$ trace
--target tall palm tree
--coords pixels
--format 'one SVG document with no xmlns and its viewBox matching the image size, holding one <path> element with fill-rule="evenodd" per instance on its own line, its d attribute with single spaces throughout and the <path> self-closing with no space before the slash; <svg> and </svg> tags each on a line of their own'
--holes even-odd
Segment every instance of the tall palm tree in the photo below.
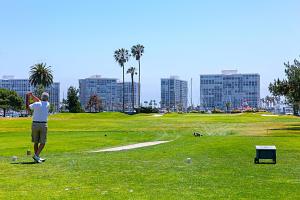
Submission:
<svg viewBox="0 0 300 200">
<path fill-rule="evenodd" d="M 119 63 L 118 64 L 122 67 L 123 71 L 123 95 L 122 93 L 123 99 L 123 113 L 125 110 L 125 100 L 124 96 L 125 92 L 124 77 L 124 65 L 127 61 L 128 62 L 130 55 L 128 50 L 123 48 L 115 50 L 114 55 L 115 61 Z"/>
<path fill-rule="evenodd" d="M 140 73 L 141 75 L 140 70 L 140 60 L 142 55 L 143 57 L 144 51 L 144 46 L 139 44 L 132 46 L 131 50 L 132 56 L 134 56 L 138 61 L 139 67 L 138 72 L 139 76 L 138 85 L 138 104 L 139 108 L 141 104 L 140 101 L 141 103 L 140 96 Z"/>
<path fill-rule="evenodd" d="M 265 108 L 265 99 L 263 98 L 260 99 L 261 104 L 261 108 Z"/>
<path fill-rule="evenodd" d="M 131 80 L 132 88 L 131 86 L 132 92 L 132 108 L 134 112 L 134 75 L 137 75 L 136 69 L 135 67 L 131 67 L 127 70 L 127 74 L 130 74 L 131 76 Z"/>
<path fill-rule="evenodd" d="M 30 84 L 36 88 L 36 93 L 40 96 L 44 89 L 49 86 L 53 83 L 53 76 L 51 68 L 51 66 L 47 66 L 46 63 L 38 63 L 33 66 L 30 67 L 30 75 L 29 80 Z"/>
</svg>

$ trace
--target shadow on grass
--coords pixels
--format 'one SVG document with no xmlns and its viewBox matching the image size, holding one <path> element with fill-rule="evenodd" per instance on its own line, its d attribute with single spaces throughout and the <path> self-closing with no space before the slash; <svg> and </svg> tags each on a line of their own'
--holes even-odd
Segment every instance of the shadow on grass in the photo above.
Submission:
<svg viewBox="0 0 300 200">
<path fill-rule="evenodd" d="M 264 164 L 277 164 L 273 162 L 258 162 L 260 163 L 255 163 L 255 165 Z"/>
<path fill-rule="evenodd" d="M 283 130 L 284 132 L 284 130 L 288 131 L 292 131 L 299 132 L 300 130 L 300 126 L 298 127 L 292 127 L 280 128 L 268 129 L 271 130 Z"/>
<path fill-rule="evenodd" d="M 30 162 L 15 162 L 10 164 L 39 164 L 33 161 Z"/>
<path fill-rule="evenodd" d="M 283 131 L 285 135 L 286 134 L 296 136 L 300 136 L 300 124 L 292 124 L 285 127 L 279 128 L 272 128 L 267 130 L 272 132 L 271 133 L 279 134 L 281 135 Z M 280 131 L 279 133 L 275 131 Z M 274 131 L 276 132 L 273 132 Z"/>
</svg>

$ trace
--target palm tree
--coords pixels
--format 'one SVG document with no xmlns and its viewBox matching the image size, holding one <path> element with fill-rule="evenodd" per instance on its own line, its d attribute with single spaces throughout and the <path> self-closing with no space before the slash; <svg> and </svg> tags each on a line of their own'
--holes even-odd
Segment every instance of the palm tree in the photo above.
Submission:
<svg viewBox="0 0 300 200">
<path fill-rule="evenodd" d="M 30 84 L 36 88 L 36 93 L 40 96 L 44 89 L 49 86 L 53 83 L 53 76 L 51 68 L 51 66 L 47 66 L 46 63 L 38 63 L 33 66 L 30 67 L 30 75 L 29 80 Z"/>
<path fill-rule="evenodd" d="M 231 102 L 226 102 L 225 104 L 226 108 L 226 112 L 229 113 L 229 109 L 231 106 Z"/>
<path fill-rule="evenodd" d="M 135 67 L 131 67 L 126 71 L 128 72 L 126 73 L 131 75 L 131 79 L 132 89 L 131 87 L 132 91 L 132 108 L 134 112 L 134 75 L 137 75 L 136 69 Z"/>
<path fill-rule="evenodd" d="M 263 98 L 260 99 L 261 104 L 261 108 L 265 108 L 265 99 Z"/>
<path fill-rule="evenodd" d="M 271 96 L 267 96 L 266 95 L 265 100 L 267 104 L 268 109 L 272 108 L 273 106 L 274 108 L 275 98 Z"/>
<path fill-rule="evenodd" d="M 140 70 L 140 61 L 142 54 L 143 56 L 144 50 L 144 46 L 139 44 L 132 46 L 131 50 L 132 56 L 133 56 L 137 59 L 135 60 L 138 60 L 139 68 L 138 75 L 139 73 L 138 88 L 138 105 L 140 108 L 140 73 L 141 75 Z"/>
<path fill-rule="evenodd" d="M 123 95 L 122 93 L 123 99 L 123 113 L 125 110 L 125 100 L 124 96 L 125 92 L 124 79 L 124 65 L 127 61 L 128 62 L 130 55 L 128 50 L 123 48 L 115 50 L 114 55 L 115 61 L 119 63 L 118 64 L 123 68 Z"/>
</svg>

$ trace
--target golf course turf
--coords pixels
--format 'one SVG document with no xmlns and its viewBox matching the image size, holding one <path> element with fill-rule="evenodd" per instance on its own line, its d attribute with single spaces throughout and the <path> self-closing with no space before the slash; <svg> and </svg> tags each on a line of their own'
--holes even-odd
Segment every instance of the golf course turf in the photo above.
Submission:
<svg viewBox="0 0 300 200">
<path fill-rule="evenodd" d="M 49 116 L 48 142 L 41 156 L 47 158 L 47 162 L 40 164 L 32 164 L 32 156 L 26 156 L 26 151 L 32 148 L 30 133 L 31 118 L 0 118 L 0 199 L 80 199 L 256 199 L 300 199 L 300 118 L 292 116 L 265 116 L 261 113 L 235 114 L 166 114 L 160 117 L 150 114 L 127 115 L 119 113 L 77 114 L 64 113 Z M 277 164 L 254 164 L 255 150 L 255 145 L 277 145 Z M 167 143 L 124 151 L 91 153 L 95 150 L 151 141 L 172 141 Z M 204 136 L 194 137 L 193 132 L 200 132 Z M 17 161 L 12 161 L 12 156 L 18 156 Z M 187 158 L 191 158 L 191 162 L 187 162 Z"/>
</svg>

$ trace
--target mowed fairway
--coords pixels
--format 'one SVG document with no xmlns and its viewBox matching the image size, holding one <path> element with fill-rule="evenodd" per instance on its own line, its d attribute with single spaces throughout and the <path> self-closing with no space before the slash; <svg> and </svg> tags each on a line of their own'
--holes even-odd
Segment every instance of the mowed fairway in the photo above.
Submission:
<svg viewBox="0 0 300 200">
<path fill-rule="evenodd" d="M 26 157 L 26 149 L 31 148 L 30 133 L 31 118 L 0 119 L 0 199 L 151 199 L 300 199 L 300 118 L 289 116 L 262 116 L 258 114 L 227 115 L 185 114 L 167 114 L 161 117 L 150 114 L 146 115 L 141 114 L 132 116 L 116 113 L 101 113 L 97 114 L 58 114 L 50 116 L 48 142 L 41 156 L 48 159 L 44 164 L 25 164 L 32 161 L 31 157 Z M 255 156 L 255 145 L 277 145 L 277 164 L 254 164 L 253 160 Z M 91 153 L 90 151 L 111 147 L 158 140 L 171 140 L 171 142 L 154 146 L 116 152 Z M 194 137 L 193 132 L 202 132 L 204 137 Z M 17 162 L 10 161 L 12 156 L 18 156 Z M 186 162 L 186 158 L 192 158 L 191 164 Z"/>
</svg>

